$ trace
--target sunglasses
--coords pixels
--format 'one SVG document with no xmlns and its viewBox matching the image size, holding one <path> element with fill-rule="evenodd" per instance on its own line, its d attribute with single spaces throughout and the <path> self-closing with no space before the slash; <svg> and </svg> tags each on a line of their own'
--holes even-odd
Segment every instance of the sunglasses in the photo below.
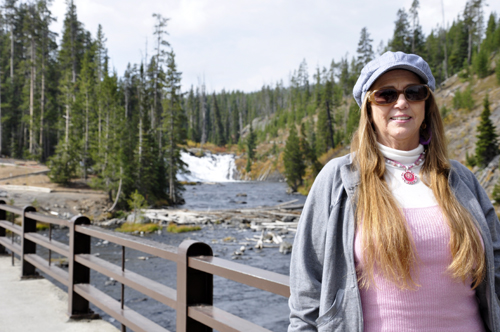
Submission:
<svg viewBox="0 0 500 332">
<path fill-rule="evenodd" d="M 403 93 L 405 97 L 408 102 L 412 102 L 425 101 L 430 95 L 430 91 L 428 86 L 423 84 L 415 84 L 405 87 L 402 91 L 394 88 L 386 88 L 372 91 L 369 97 L 369 101 L 377 105 L 384 106 L 396 103 L 398 99 L 400 94 Z"/>
</svg>

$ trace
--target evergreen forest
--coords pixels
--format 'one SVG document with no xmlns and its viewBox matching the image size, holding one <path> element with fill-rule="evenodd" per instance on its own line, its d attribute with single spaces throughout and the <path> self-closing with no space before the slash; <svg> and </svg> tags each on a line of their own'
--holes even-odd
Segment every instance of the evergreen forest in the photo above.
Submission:
<svg viewBox="0 0 500 332">
<path fill-rule="evenodd" d="M 51 0 L 36 0 L 30 1 L 2 0 L 0 11 L 0 155 L 16 158 L 36 160 L 47 164 L 51 169 L 49 176 L 53 182 L 68 184 L 75 178 L 85 179 L 92 187 L 115 193 L 120 190 L 122 204 L 136 192 L 144 196 L 149 203 L 158 206 L 183 203 L 183 187 L 175 175 L 187 170 L 179 155 L 186 146 L 215 146 L 244 154 L 244 164 L 239 171 L 250 176 L 259 161 L 273 159 L 276 163 L 286 155 L 286 161 L 281 171 L 290 178 L 289 185 L 295 190 L 304 185 L 303 178 L 313 178 L 337 148 L 348 145 L 359 119 L 359 108 L 351 96 L 352 89 L 362 67 L 376 56 L 388 50 L 419 54 L 428 61 L 438 85 L 457 73 L 465 79 L 473 75 L 484 77 L 496 72 L 500 85 L 500 21 L 495 12 L 485 18 L 483 10 L 486 3 L 482 0 L 469 0 L 458 17 L 449 26 L 437 25 L 426 36 L 419 22 L 419 0 L 414 0 L 410 8 L 396 9 L 393 35 L 375 47 L 367 26 L 361 29 L 356 54 L 335 59 L 323 67 L 309 68 L 305 60 L 292 72 L 287 80 L 264 86 L 258 91 L 246 92 L 235 90 L 207 91 L 205 85 L 183 87 L 181 69 L 177 68 L 175 52 L 168 39 L 168 17 L 153 13 L 155 24 L 153 28 L 154 51 L 140 63 L 128 65 L 124 73 L 110 72 L 105 33 L 100 25 L 95 36 L 78 20 L 77 9 L 73 0 L 68 0 L 62 32 L 51 31 L 50 26 L 55 18 L 51 12 Z M 264 143 L 270 146 L 267 150 L 257 148 Z M 284 144 L 289 132 L 292 139 Z"/>
</svg>

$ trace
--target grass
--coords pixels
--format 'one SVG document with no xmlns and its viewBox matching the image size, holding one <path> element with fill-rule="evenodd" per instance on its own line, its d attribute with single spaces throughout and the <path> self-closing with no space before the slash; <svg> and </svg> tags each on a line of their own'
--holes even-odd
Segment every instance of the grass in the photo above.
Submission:
<svg viewBox="0 0 500 332">
<path fill-rule="evenodd" d="M 116 231 L 126 233 L 140 232 L 149 233 L 157 231 L 163 229 L 160 225 L 152 223 L 141 224 L 139 223 L 123 223 L 119 228 L 115 229 Z"/>
<path fill-rule="evenodd" d="M 180 184 L 185 185 L 197 185 L 198 183 L 199 182 L 191 181 L 180 181 Z"/>
<path fill-rule="evenodd" d="M 45 223 L 38 222 L 37 221 L 36 226 L 37 231 L 40 231 L 49 229 L 49 224 Z"/>
<path fill-rule="evenodd" d="M 179 226 L 175 224 L 172 223 L 167 226 L 167 232 L 174 233 L 181 233 L 195 231 L 201 230 L 201 227 L 199 226 L 193 226 L 183 225 Z"/>
</svg>

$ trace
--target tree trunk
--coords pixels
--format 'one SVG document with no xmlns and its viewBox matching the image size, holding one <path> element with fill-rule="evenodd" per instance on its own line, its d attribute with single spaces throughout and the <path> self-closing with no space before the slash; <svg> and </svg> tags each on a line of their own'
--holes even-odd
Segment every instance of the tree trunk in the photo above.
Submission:
<svg viewBox="0 0 500 332">
<path fill-rule="evenodd" d="M 72 83 L 76 83 L 76 64 L 75 45 L 75 31 L 74 26 L 75 22 L 71 22 L 70 26 L 71 30 L 71 47 L 72 67 Z"/>
<path fill-rule="evenodd" d="M 102 121 L 101 106 L 101 102 L 99 99 L 98 104 L 98 147 L 99 157 L 101 157 L 102 153 Z"/>
<path fill-rule="evenodd" d="M 128 83 L 127 83 L 125 87 L 124 95 L 125 99 L 125 119 L 129 118 L 128 117 L 129 98 Z"/>
<path fill-rule="evenodd" d="M 10 68 L 10 72 L 11 84 L 13 84 L 14 76 L 14 24 L 11 24 L 11 47 Z"/>
<path fill-rule="evenodd" d="M 69 125 L 70 113 L 69 100 L 68 101 L 67 99 L 66 108 L 66 112 L 65 135 L 65 140 L 66 148 L 68 148 L 69 140 Z M 68 95 L 68 100 L 69 98 L 69 96 Z"/>
<path fill-rule="evenodd" d="M 473 27 L 469 26 L 468 44 L 468 59 L 467 57 L 468 65 L 472 64 L 471 63 L 471 59 L 472 45 L 472 28 Z"/>
<path fill-rule="evenodd" d="M 40 150 L 42 155 L 41 156 L 42 161 L 44 161 L 44 157 L 45 155 L 43 147 L 44 147 L 43 140 L 44 117 L 45 95 L 45 70 L 44 47 L 42 43 L 42 61 L 41 66 L 42 64 L 41 73 L 42 77 L 41 78 L 41 86 L 40 107 L 40 135 L 39 140 Z"/>
<path fill-rule="evenodd" d="M 89 133 L 89 108 L 88 101 L 89 97 L 88 96 L 88 89 L 87 87 L 86 96 L 86 118 L 85 137 L 84 156 L 83 163 L 84 165 L 83 170 L 84 180 L 87 180 L 87 155 L 88 151 Z"/>
<path fill-rule="evenodd" d="M 139 123 L 139 146 L 138 150 L 139 158 L 139 163 L 143 162 L 142 161 L 142 157 L 143 139 L 143 125 L 142 123 L 143 121 L 141 116 Z"/>
<path fill-rule="evenodd" d="M 29 103 L 30 101 L 29 110 L 30 114 L 29 137 L 29 153 L 33 155 L 34 137 L 34 129 L 33 131 L 34 123 L 34 96 L 35 74 L 35 45 L 33 33 L 32 31 L 31 42 L 31 57 L 30 70 L 31 68 L 30 77 L 30 96 Z"/>
<path fill-rule="evenodd" d="M 109 143 L 109 105 L 106 105 L 108 109 L 108 110 L 106 113 L 106 125 L 105 132 L 106 130 L 105 143 L 105 149 L 104 162 L 102 170 L 103 174 L 107 166 L 108 157 Z"/>
<path fill-rule="evenodd" d="M 329 107 L 329 103 L 330 102 L 326 101 L 326 110 L 328 122 L 329 136 L 331 147 L 332 148 L 334 148 L 335 147 L 334 142 L 332 125 L 331 116 Z"/>
<path fill-rule="evenodd" d="M 138 150 L 139 160 L 139 164 L 141 164 L 142 160 L 143 137 L 143 116 L 142 97 L 141 90 L 140 86 L 138 86 L 138 90 L 139 110 L 139 145 Z M 140 171 L 139 173 L 139 181 L 140 179 Z"/>
<path fill-rule="evenodd" d="M 174 168 L 174 111 L 173 92 L 171 96 L 170 119 L 170 132 L 169 136 L 170 140 L 169 155 L 170 159 L 169 176 L 170 198 L 172 202 L 175 202 L 176 198 L 175 191 L 175 184 L 174 179 L 175 175 Z"/>
</svg>

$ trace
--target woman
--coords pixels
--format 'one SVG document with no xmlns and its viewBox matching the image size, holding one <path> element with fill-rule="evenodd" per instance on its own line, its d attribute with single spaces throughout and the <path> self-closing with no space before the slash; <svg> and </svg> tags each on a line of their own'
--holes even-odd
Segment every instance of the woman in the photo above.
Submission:
<svg viewBox="0 0 500 332">
<path fill-rule="evenodd" d="M 427 63 L 417 55 L 387 52 L 364 67 L 354 88 L 354 96 L 361 109 L 359 128 L 353 138 L 350 155 L 332 160 L 320 172 L 307 199 L 300 221 L 292 254 L 289 303 L 291 311 L 289 331 L 441 331 L 500 331 L 500 309 L 498 299 L 500 288 L 500 224 L 489 199 L 471 172 L 459 163 L 447 159 L 444 129 L 433 95 L 435 81 Z"/>
</svg>

